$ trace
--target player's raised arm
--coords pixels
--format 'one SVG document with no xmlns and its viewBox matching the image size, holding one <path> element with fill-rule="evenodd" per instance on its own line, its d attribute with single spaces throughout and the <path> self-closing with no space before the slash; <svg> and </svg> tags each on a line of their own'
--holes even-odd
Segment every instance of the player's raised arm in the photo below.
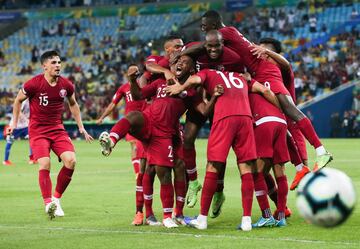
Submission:
<svg viewBox="0 0 360 249">
<path fill-rule="evenodd" d="M 85 129 L 83 124 L 82 122 L 80 109 L 78 104 L 75 98 L 75 94 L 74 93 L 69 97 L 68 98 L 69 104 L 69 108 L 76 122 L 80 133 L 84 135 L 85 139 L 87 142 L 91 142 L 93 139 L 93 137 L 89 135 Z"/>
<path fill-rule="evenodd" d="M 219 84 L 215 86 L 214 92 L 211 98 L 207 103 L 203 102 L 201 102 L 194 108 L 204 116 L 208 116 L 213 111 L 217 98 L 223 94 L 224 93 L 224 89 L 222 85 L 220 84 Z"/>
<path fill-rule="evenodd" d="M 176 83 L 172 85 L 167 86 L 165 89 L 168 95 L 173 96 L 171 95 L 176 95 L 182 92 L 183 91 L 188 89 L 197 85 L 200 85 L 202 82 L 200 77 L 196 75 L 193 75 L 189 77 L 184 84 L 180 84 L 179 82 L 175 81 Z"/>
<path fill-rule="evenodd" d="M 276 96 L 271 90 L 260 83 L 256 81 L 252 84 L 251 91 L 252 92 L 261 93 L 267 101 L 268 101 L 277 107 L 281 110 L 281 107 L 279 102 Z"/>
<path fill-rule="evenodd" d="M 12 134 L 13 130 L 17 127 L 17 124 L 19 119 L 21 108 L 21 106 L 22 102 L 28 98 L 23 92 L 22 88 L 18 93 L 14 101 L 13 110 L 13 121 L 8 128 L 6 132 L 8 136 L 9 135 Z"/>
<path fill-rule="evenodd" d="M 263 46 L 252 44 L 251 47 L 252 48 L 251 51 L 257 58 L 261 58 L 265 56 L 265 57 L 269 57 L 275 61 L 281 68 L 281 69 L 285 71 L 290 70 L 290 62 L 284 57 L 280 54 L 269 49 Z"/>
<path fill-rule="evenodd" d="M 146 70 L 152 73 L 157 74 L 163 74 L 166 80 L 170 80 L 175 78 L 175 76 L 170 70 L 159 65 L 153 62 L 152 62 L 145 65 L 146 66 Z"/>
</svg>

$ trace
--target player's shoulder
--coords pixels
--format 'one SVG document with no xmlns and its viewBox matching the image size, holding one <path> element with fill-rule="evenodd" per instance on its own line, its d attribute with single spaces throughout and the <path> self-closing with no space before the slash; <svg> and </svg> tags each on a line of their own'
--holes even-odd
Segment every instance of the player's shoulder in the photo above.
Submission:
<svg viewBox="0 0 360 249">
<path fill-rule="evenodd" d="M 39 82 L 39 81 L 44 79 L 44 74 L 39 74 L 37 75 L 36 75 L 29 79 L 26 83 L 34 83 Z"/>
<path fill-rule="evenodd" d="M 73 82 L 67 78 L 63 76 L 59 76 L 58 81 L 59 82 L 63 84 L 69 84 L 73 85 Z"/>
<path fill-rule="evenodd" d="M 156 63 L 162 59 L 163 57 L 164 56 L 156 55 L 151 55 L 147 57 L 145 61 L 147 63 L 155 62 Z"/>
<path fill-rule="evenodd" d="M 225 46 L 223 48 L 223 58 L 229 59 L 229 58 L 233 60 L 240 60 L 240 55 L 233 50 Z"/>
</svg>

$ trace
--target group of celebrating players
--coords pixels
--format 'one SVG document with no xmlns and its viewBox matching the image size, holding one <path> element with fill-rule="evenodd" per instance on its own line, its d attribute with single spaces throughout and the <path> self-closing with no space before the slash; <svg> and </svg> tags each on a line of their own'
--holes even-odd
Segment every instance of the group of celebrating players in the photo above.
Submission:
<svg viewBox="0 0 360 249">
<path fill-rule="evenodd" d="M 207 229 L 207 218 L 211 206 L 210 217 L 215 218 L 220 215 L 225 196 L 223 192 L 226 163 L 230 147 L 234 150 L 240 175 L 243 214 L 239 229 L 249 231 L 255 227 L 286 226 L 286 218 L 292 214 L 286 205 L 288 186 L 284 165 L 289 159 L 295 165 L 297 173 L 289 189 L 295 189 L 303 176 L 309 172 L 304 136 L 315 149 L 317 156 L 313 171 L 320 169 L 332 161 L 332 155 L 324 149 L 309 119 L 295 106 L 294 77 L 289 63 L 281 54 L 281 42 L 270 38 L 261 39 L 259 46 L 251 43 L 235 27 L 225 27 L 218 12 L 209 10 L 201 18 L 201 30 L 206 33 L 205 41 L 184 45 L 180 37 L 169 37 L 164 44 L 165 56 L 148 56 L 145 66 L 146 70 L 141 76 L 137 65 L 130 65 L 127 72 L 129 82 L 118 89 L 111 103 L 97 121 L 99 125 L 124 96 L 126 104 L 126 115 L 113 126 L 110 132 L 102 132 L 99 138 L 103 156 L 109 156 L 118 141 L 125 137 L 132 145 L 132 160 L 136 176 L 136 212 L 133 224 L 163 225 L 168 228 L 187 225 L 200 229 Z M 48 51 L 40 58 L 45 72 L 26 82 L 15 100 L 13 115 L 14 121 L 8 130 L 9 135 L 16 127 L 22 101 L 29 98 L 30 106 L 30 143 L 34 158 L 40 163 L 39 183 L 45 205 L 45 210 L 51 218 L 64 215 L 59 199 L 70 182 L 75 164 L 74 148 L 61 122 L 62 103 L 66 96 L 69 101 L 70 109 L 87 142 L 92 140 L 82 125 L 79 109 L 74 96 L 74 86 L 60 75 L 61 58 L 55 51 Z M 204 183 L 200 184 L 197 178 L 195 140 L 200 129 L 209 118 L 211 126 L 207 149 L 207 162 Z M 50 167 L 50 148 L 65 163 L 58 176 L 54 196 L 49 175 Z M 158 222 L 152 209 L 153 185 L 156 174 L 160 182 L 160 197 L 163 209 L 163 222 Z M 185 217 L 183 213 L 184 205 L 191 208 L 195 206 L 201 189 L 200 214 L 194 218 Z M 254 191 L 262 213 L 261 219 L 252 224 L 251 214 Z M 268 195 L 278 207 L 273 214 L 270 209 Z M 186 112 L 186 122 L 183 129 L 178 120 Z M 275 180 L 269 172 L 272 167 Z M 145 205 L 145 218 L 142 212 Z"/>
</svg>

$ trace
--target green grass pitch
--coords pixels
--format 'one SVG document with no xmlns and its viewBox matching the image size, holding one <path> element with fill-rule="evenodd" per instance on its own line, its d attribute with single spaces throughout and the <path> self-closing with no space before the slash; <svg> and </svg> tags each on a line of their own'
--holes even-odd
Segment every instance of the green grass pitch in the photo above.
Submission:
<svg viewBox="0 0 360 249">
<path fill-rule="evenodd" d="M 234 154 L 230 153 L 225 180 L 226 201 L 221 215 L 216 219 L 209 219 L 208 230 L 202 231 L 185 227 L 170 230 L 162 227 L 151 227 L 147 226 L 135 227 L 130 225 L 135 211 L 135 178 L 130 162 L 129 145 L 124 142 L 119 143 L 112 155 L 106 159 L 101 155 L 98 143 L 86 144 L 82 141 L 74 141 L 77 152 L 77 164 L 73 179 L 62 199 L 62 206 L 65 212 L 65 217 L 50 221 L 45 214 L 37 178 L 37 166 L 27 164 L 28 141 L 15 141 L 10 159 L 17 165 L 13 167 L 0 166 L 0 248 L 50 248 L 54 249 L 67 248 L 231 248 L 360 248 L 360 211 L 357 207 L 347 222 L 338 228 L 326 229 L 307 224 L 299 215 L 295 206 L 296 193 L 289 191 L 288 206 L 294 211 L 286 228 L 272 228 L 256 229 L 249 232 L 237 231 L 236 227 L 240 221 L 242 213 L 240 195 L 240 178 L 235 165 Z M 340 169 L 351 177 L 354 183 L 359 197 L 360 189 L 360 140 L 335 139 L 337 140 L 323 140 L 328 150 L 334 154 L 335 159 L 329 166 Z M 198 140 L 197 144 L 199 180 L 203 182 L 206 159 L 206 140 Z M 155 183 L 154 211 L 158 218 L 162 218 L 158 181 Z M 61 165 L 56 161 L 56 157 L 52 155 L 52 172 L 53 188 Z M 199 203 L 192 209 L 185 208 L 185 215 L 196 215 L 199 211 Z M 261 215 L 254 197 L 253 212 L 253 222 Z M 294 175 L 294 167 L 289 164 L 287 172 L 290 183 Z M 311 165 L 314 158 L 314 150 L 308 149 Z M 3 156 L 5 143 L 1 140 L 0 145 L 1 158 Z"/>
</svg>

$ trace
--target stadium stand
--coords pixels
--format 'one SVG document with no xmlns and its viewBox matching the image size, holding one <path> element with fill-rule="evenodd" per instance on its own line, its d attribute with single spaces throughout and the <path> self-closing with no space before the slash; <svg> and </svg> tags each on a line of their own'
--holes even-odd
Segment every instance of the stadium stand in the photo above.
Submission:
<svg viewBox="0 0 360 249">
<path fill-rule="evenodd" d="M 124 74 L 127 63 L 134 62 L 142 63 L 145 57 L 153 53 L 160 54 L 162 49 L 154 49 L 154 42 L 174 31 L 182 32 L 182 27 L 199 19 L 202 11 L 183 13 L 164 13 L 151 15 L 139 13 L 100 17 L 28 19 L 27 27 L 0 41 L 0 65 L 1 71 L 0 80 L 1 96 L 0 118 L 11 111 L 12 98 L 19 87 L 33 74 L 42 72 L 37 63 L 39 55 L 48 48 L 55 48 L 60 50 L 66 62 L 63 69 L 63 74 L 75 82 L 79 95 L 78 97 L 84 120 L 93 120 L 108 103 L 116 88 L 126 81 Z M 261 37 L 273 37 L 282 41 L 285 55 L 292 63 L 295 75 L 297 102 L 302 103 L 329 92 L 340 85 L 360 78 L 360 3 L 345 3 L 330 1 L 295 1 L 294 5 L 275 7 L 251 7 L 243 11 L 222 13 L 247 37 L 256 43 Z M 84 6 L 103 6 L 133 3 L 143 4 L 154 1 L 139 0 L 135 1 L 122 0 L 80 1 L 71 0 L 65 1 L 9 1 L 3 0 L 1 6 L 8 9 L 23 7 L 27 9 Z M 117 119 L 123 112 L 121 107 L 120 113 L 114 113 L 113 119 Z M 158 2 L 174 2 L 170 0 Z M 68 117 L 67 111 L 63 116 Z M 339 114 L 341 121 L 343 114 Z"/>
</svg>

